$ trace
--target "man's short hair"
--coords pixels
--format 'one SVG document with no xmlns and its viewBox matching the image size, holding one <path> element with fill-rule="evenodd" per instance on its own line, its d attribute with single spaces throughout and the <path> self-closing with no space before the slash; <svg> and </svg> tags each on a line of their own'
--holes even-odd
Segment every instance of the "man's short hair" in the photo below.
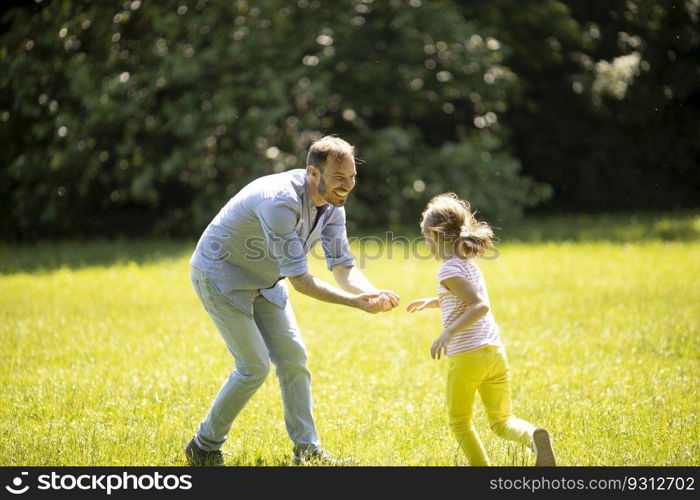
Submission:
<svg viewBox="0 0 700 500">
<path fill-rule="evenodd" d="M 313 165 L 323 171 L 326 163 L 329 157 L 337 163 L 348 157 L 353 158 L 355 151 L 354 147 L 344 140 L 333 136 L 325 136 L 320 139 L 312 143 L 309 149 L 306 162 L 306 167 Z"/>
</svg>

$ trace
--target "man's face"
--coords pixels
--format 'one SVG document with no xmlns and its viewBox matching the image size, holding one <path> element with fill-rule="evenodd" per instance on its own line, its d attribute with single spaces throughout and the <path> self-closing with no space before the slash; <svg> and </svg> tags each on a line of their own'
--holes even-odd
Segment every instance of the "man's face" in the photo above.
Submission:
<svg viewBox="0 0 700 500">
<path fill-rule="evenodd" d="M 335 206 L 340 207 L 344 206 L 349 194 L 355 186 L 356 171 L 354 159 L 352 157 L 348 157 L 339 162 L 331 160 L 326 162 L 324 170 L 320 172 L 320 180 L 317 187 L 319 195 L 329 203 Z"/>
</svg>

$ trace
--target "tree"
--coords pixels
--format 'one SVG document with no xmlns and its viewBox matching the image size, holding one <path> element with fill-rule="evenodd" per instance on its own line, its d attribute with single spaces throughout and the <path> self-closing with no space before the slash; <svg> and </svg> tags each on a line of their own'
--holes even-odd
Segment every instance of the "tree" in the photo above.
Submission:
<svg viewBox="0 0 700 500">
<path fill-rule="evenodd" d="M 359 169 L 361 182 L 350 218 L 365 226 L 384 226 L 389 222 L 413 224 L 429 196 L 450 189 L 470 198 L 477 208 L 494 217 L 512 216 L 546 196 L 547 189 L 520 175 L 518 161 L 508 152 L 507 131 L 499 121 L 515 76 L 503 62 L 509 48 L 465 19 L 449 1 L 380 2 L 349 0 L 335 2 L 266 0 L 255 2 L 144 2 L 132 0 L 113 10 L 101 3 L 51 2 L 37 10 L 14 8 L 3 19 L 10 27 L 0 40 L 3 95 L 0 99 L 1 184 L 4 237 L 21 238 L 119 231 L 181 235 L 196 235 L 224 202 L 253 177 L 304 165 L 304 152 L 311 138 L 333 132 L 355 143 L 366 164 Z"/>
<path fill-rule="evenodd" d="M 553 187 L 555 195 L 540 210 L 594 211 L 599 210 L 679 208 L 699 206 L 700 174 L 697 169 L 700 153 L 698 47 L 698 2 L 635 0 L 565 0 L 475 0 L 456 3 L 465 17 L 491 29 L 491 33 L 511 48 L 505 62 L 518 77 L 517 87 L 509 93 L 509 110 L 502 119 L 512 132 L 510 143 L 516 156 L 522 160 L 524 172 Z"/>
</svg>

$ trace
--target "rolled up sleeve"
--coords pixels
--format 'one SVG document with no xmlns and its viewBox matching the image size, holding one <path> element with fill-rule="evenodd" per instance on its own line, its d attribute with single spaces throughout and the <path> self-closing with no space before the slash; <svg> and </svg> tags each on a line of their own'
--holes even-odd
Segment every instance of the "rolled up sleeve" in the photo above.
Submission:
<svg viewBox="0 0 700 500">
<path fill-rule="evenodd" d="M 338 208 L 322 231 L 321 235 L 322 245 L 326 259 L 327 267 L 330 271 L 334 266 L 339 265 L 354 266 L 354 257 L 350 251 L 349 244 L 347 236 L 345 212 L 343 208 Z"/>
<path fill-rule="evenodd" d="M 298 216 L 295 210 L 294 202 L 279 197 L 263 200 L 257 205 L 256 209 L 265 237 L 270 256 L 278 263 L 281 275 L 287 277 L 305 274 L 308 270 L 307 259 L 303 244 L 296 230 Z"/>
</svg>

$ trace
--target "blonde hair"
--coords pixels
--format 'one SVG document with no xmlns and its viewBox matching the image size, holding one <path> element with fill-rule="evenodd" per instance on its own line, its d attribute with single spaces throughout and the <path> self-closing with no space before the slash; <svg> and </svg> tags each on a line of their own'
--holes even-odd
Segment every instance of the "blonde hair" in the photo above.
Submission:
<svg viewBox="0 0 700 500">
<path fill-rule="evenodd" d="M 440 239 L 455 242 L 455 253 L 461 258 L 481 257 L 489 249 L 493 247 L 494 232 L 486 222 L 476 220 L 476 212 L 472 212 L 470 205 L 467 201 L 459 199 L 455 193 L 445 193 L 432 198 L 423 212 L 420 223 L 422 234 L 436 241 Z"/>
<path fill-rule="evenodd" d="M 334 136 L 329 135 L 321 138 L 311 144 L 307 157 L 306 163 L 307 167 L 313 165 L 322 171 L 329 157 L 330 157 L 337 163 L 348 157 L 353 158 L 356 148 L 344 140 Z"/>
</svg>

